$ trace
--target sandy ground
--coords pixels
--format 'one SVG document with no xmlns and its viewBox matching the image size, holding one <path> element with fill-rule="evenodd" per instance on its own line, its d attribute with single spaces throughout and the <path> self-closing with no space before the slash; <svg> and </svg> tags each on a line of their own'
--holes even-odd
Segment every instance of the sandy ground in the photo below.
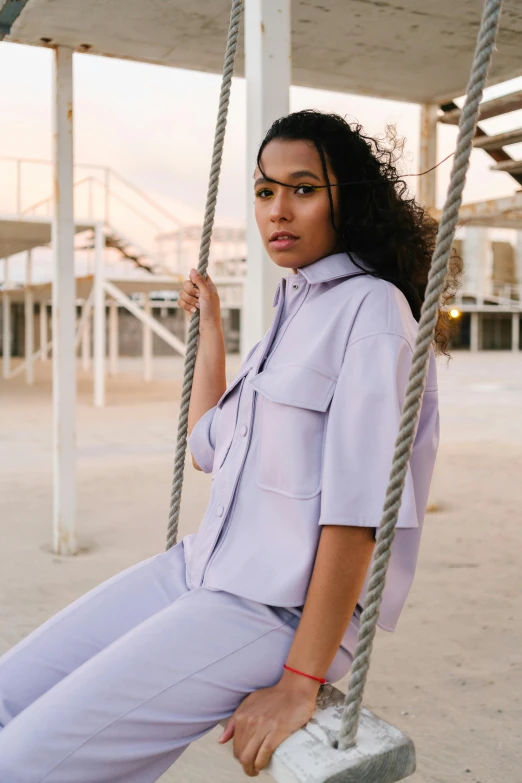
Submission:
<svg viewBox="0 0 522 783">
<path fill-rule="evenodd" d="M 416 580 L 396 634 L 378 634 L 365 704 L 415 738 L 419 767 L 411 783 L 494 783 L 522 781 L 521 722 L 522 647 L 521 596 L 522 356 L 503 353 L 471 355 L 457 352 L 449 367 L 440 363 L 442 441 L 431 500 L 440 509 L 428 515 Z M 50 550 L 52 489 L 50 365 L 38 364 L 35 387 L 28 389 L 21 378 L 0 385 L 0 467 L 2 479 L 0 506 L 0 652 L 6 650 L 58 609 L 117 571 L 164 548 L 164 542 L 182 364 L 176 358 L 155 360 L 155 381 L 145 385 L 138 360 L 122 360 L 120 377 L 109 380 L 107 408 L 94 410 L 90 379 L 80 372 L 77 439 L 78 528 L 82 554 L 70 559 L 55 556 Z M 217 729 L 187 750 L 172 770 L 162 778 L 162 783 L 234 783 L 246 779 L 228 750 L 216 745 Z M 182 534 L 196 530 L 208 497 L 209 477 L 188 468 L 182 508 Z M 237 366 L 237 357 L 230 357 L 231 376 Z"/>
</svg>

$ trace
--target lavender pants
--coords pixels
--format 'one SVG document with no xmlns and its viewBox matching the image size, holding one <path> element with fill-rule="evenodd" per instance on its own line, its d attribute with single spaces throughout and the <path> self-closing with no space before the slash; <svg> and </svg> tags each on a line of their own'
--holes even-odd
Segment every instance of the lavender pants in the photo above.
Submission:
<svg viewBox="0 0 522 783">
<path fill-rule="evenodd" d="M 271 607 L 221 591 L 187 587 L 182 540 L 173 548 L 125 570 L 97 587 L 47 621 L 0 659 L 0 783 L 148 783 L 156 780 L 171 766 L 187 746 L 232 713 L 250 692 L 278 682 L 299 618 L 287 609 Z M 326 677 L 332 683 L 344 676 L 351 665 L 351 654 L 340 647 Z"/>
</svg>

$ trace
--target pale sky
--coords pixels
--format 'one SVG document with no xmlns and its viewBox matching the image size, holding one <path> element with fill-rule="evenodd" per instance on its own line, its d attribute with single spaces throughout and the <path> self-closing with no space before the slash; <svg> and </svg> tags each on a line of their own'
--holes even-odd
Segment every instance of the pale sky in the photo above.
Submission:
<svg viewBox="0 0 522 783">
<path fill-rule="evenodd" d="M 74 62 L 75 112 L 75 161 L 112 167 L 185 222 L 198 220 L 204 206 L 220 80 L 218 76 L 76 53 Z M 0 46 L 1 102 L 0 147 L 2 156 L 50 159 L 52 138 L 51 98 L 52 94 L 52 52 L 45 49 L 1 42 Z M 396 124 L 400 135 L 407 137 L 403 171 L 418 172 L 419 109 L 417 105 L 345 94 L 293 87 L 291 91 L 291 109 L 312 108 L 334 111 L 361 122 L 369 134 L 382 134 L 387 122 Z M 243 79 L 235 79 L 233 84 L 217 219 L 224 223 L 242 224 L 253 199 L 247 191 L 245 135 L 245 84 Z M 518 188 L 507 174 L 490 172 L 491 159 L 482 151 L 476 150 L 473 154 L 464 201 L 475 201 L 511 194 Z M 24 204 L 28 205 L 48 195 L 51 181 L 42 179 L 42 169 L 33 165 L 25 168 Z M 14 203 L 13 166 L 0 161 L 0 212 L 12 211 Z M 522 125 L 522 111 L 483 122 L 487 132 L 498 132 Z M 439 126 L 439 161 L 453 150 L 456 134 L 455 127 Z M 451 166 L 451 159 L 438 168 L 438 202 L 442 204 Z M 498 88 L 489 88 L 486 97 L 522 88 L 522 77 Z M 522 155 L 522 144 L 511 148 L 515 157 Z M 417 186 L 413 176 L 409 181 L 413 193 Z M 132 232 L 132 220 L 127 227 Z"/>
</svg>

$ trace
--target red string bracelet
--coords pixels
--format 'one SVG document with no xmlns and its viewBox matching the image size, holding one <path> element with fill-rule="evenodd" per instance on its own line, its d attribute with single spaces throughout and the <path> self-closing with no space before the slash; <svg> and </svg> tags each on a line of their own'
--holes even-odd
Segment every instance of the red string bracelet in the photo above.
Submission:
<svg viewBox="0 0 522 783">
<path fill-rule="evenodd" d="M 324 678 L 320 678 L 300 671 L 296 669 L 290 667 L 285 664 L 284 663 L 284 668 L 288 670 L 298 674 L 319 682 L 322 684 L 326 683 L 328 681 Z"/>
</svg>

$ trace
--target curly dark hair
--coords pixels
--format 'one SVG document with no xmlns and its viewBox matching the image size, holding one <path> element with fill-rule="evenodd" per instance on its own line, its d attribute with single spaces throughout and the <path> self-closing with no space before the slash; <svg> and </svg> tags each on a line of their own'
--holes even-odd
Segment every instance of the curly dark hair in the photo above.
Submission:
<svg viewBox="0 0 522 783">
<path fill-rule="evenodd" d="M 398 173 L 397 166 L 403 152 L 404 142 L 398 139 L 395 128 L 388 126 L 385 141 L 364 135 L 361 124 L 350 124 L 338 114 L 304 110 L 279 118 L 269 129 L 259 148 L 257 163 L 261 171 L 260 159 L 265 146 L 274 139 L 311 141 L 320 155 L 329 196 L 331 219 L 344 251 L 356 254 L 374 275 L 392 283 L 404 293 L 415 319 L 419 320 L 437 233 L 438 224 L 408 193 L 407 184 Z M 456 294 L 463 262 L 453 251 L 441 301 L 441 308 Z M 437 351 L 447 355 L 451 329 L 446 312 L 440 309 L 433 343 Z M 340 192 L 340 213 L 336 224 L 333 208 L 332 187 L 327 172 L 327 159 L 337 179 Z"/>
</svg>

